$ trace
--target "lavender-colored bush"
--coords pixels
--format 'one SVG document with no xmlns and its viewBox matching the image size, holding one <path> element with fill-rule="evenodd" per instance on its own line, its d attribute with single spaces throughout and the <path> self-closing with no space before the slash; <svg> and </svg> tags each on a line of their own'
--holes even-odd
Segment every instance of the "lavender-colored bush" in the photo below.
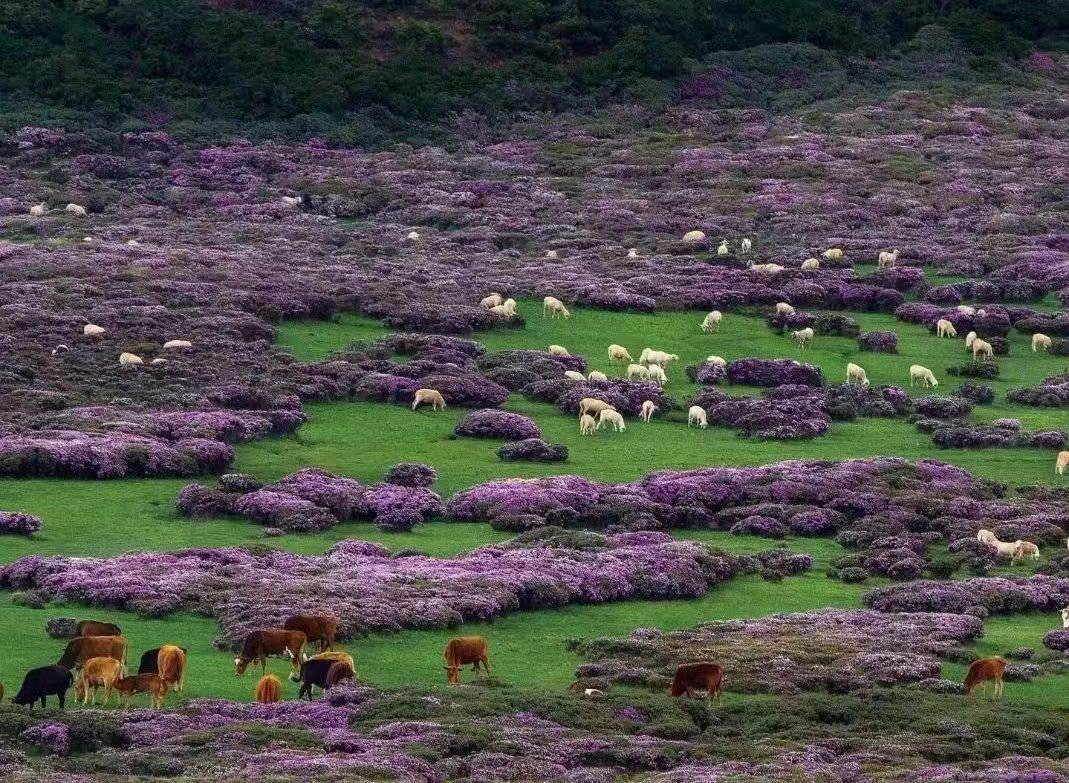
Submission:
<svg viewBox="0 0 1069 783">
<path fill-rule="evenodd" d="M 861 333 L 858 338 L 858 346 L 860 351 L 876 352 L 883 353 L 898 353 L 898 334 L 892 331 L 873 331 Z"/>
<path fill-rule="evenodd" d="M 386 483 L 412 487 L 430 487 L 437 481 L 438 475 L 437 471 L 432 467 L 423 463 L 415 462 L 402 462 L 391 467 L 384 478 Z"/>
<path fill-rule="evenodd" d="M 454 432 L 457 436 L 487 438 L 500 438 L 513 441 L 541 437 L 541 431 L 535 422 L 527 416 L 497 409 L 481 409 L 467 414 L 455 427 Z"/>
<path fill-rule="evenodd" d="M 745 358 L 729 362 L 727 368 L 727 376 L 730 382 L 736 384 L 770 387 L 788 384 L 805 385 L 819 387 L 824 385 L 823 371 L 815 365 L 801 363 L 790 359 L 767 359 Z"/>
<path fill-rule="evenodd" d="M 500 459 L 506 461 L 565 462 L 568 457 L 568 447 L 562 444 L 550 444 L 538 438 L 529 438 L 505 444 L 498 448 L 497 453 Z"/>
<path fill-rule="evenodd" d="M 31 535 L 41 530 L 44 525 L 38 517 L 24 513 L 0 511 L 0 534 Z"/>
</svg>

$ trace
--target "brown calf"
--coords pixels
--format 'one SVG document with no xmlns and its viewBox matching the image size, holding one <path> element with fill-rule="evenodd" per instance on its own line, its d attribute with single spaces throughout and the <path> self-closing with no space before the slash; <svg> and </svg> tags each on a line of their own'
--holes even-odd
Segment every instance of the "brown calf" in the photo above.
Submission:
<svg viewBox="0 0 1069 783">
<path fill-rule="evenodd" d="M 1001 697 L 1004 689 L 1004 677 L 1008 662 L 1005 658 L 997 656 L 975 660 L 969 667 L 964 683 L 965 691 L 967 696 L 978 684 L 986 691 L 987 680 L 995 680 L 994 694 L 996 698 Z"/>
<path fill-rule="evenodd" d="M 484 667 L 486 675 L 490 674 L 487 639 L 481 636 L 470 636 L 468 637 L 455 637 L 448 642 L 444 651 L 445 667 L 449 684 L 456 685 L 459 679 L 459 671 L 462 666 L 468 664 L 473 664 L 473 671 L 478 673 L 480 669 L 480 663 Z"/>
<path fill-rule="evenodd" d="M 159 648 L 157 659 L 157 674 L 165 682 L 168 687 L 172 687 L 177 691 L 184 691 L 184 684 L 187 656 L 184 649 L 175 645 L 164 645 Z"/>
<path fill-rule="evenodd" d="M 262 676 L 256 687 L 254 694 L 255 701 L 261 703 L 275 703 L 281 701 L 282 697 L 282 684 L 280 680 L 277 676 L 271 674 Z"/>
<path fill-rule="evenodd" d="M 266 674 L 267 658 L 271 656 L 285 656 L 290 658 L 292 671 L 299 672 L 304 656 L 303 650 L 308 637 L 302 632 L 274 628 L 252 631 L 244 640 L 240 654 L 235 659 L 235 676 L 242 676 L 250 663 L 261 666 L 262 674 Z"/>
<path fill-rule="evenodd" d="M 152 708 L 161 709 L 168 689 L 167 683 L 161 678 L 154 674 L 138 674 L 118 679 L 113 685 L 113 689 L 120 694 L 120 699 L 123 707 L 128 707 L 133 695 L 141 693 L 150 693 Z"/>
<path fill-rule="evenodd" d="M 283 630 L 290 630 L 301 631 L 305 633 L 308 643 L 318 642 L 320 651 L 332 649 L 334 645 L 337 626 L 337 620 L 333 617 L 322 615 L 295 615 L 286 619 L 283 625 Z"/>
<path fill-rule="evenodd" d="M 707 699 L 719 701 L 725 677 L 723 667 L 717 664 L 708 662 L 679 663 L 669 693 L 673 697 L 687 696 L 692 698 L 696 692 L 705 692 Z"/>
<path fill-rule="evenodd" d="M 119 661 L 125 666 L 127 649 L 127 640 L 121 636 L 86 636 L 73 638 L 68 642 L 62 655 L 57 665 L 70 669 L 78 668 L 86 661 L 95 657 L 106 657 L 113 658 Z"/>
<path fill-rule="evenodd" d="M 115 682 L 122 677 L 122 662 L 110 657 L 94 657 L 85 661 L 78 681 L 76 685 L 76 696 L 84 703 L 89 703 L 89 690 L 92 689 L 92 703 L 95 704 L 97 688 L 104 687 L 103 705 L 107 705 Z"/>
<path fill-rule="evenodd" d="M 76 636 L 121 636 L 121 628 L 116 624 L 99 621 L 89 620 L 83 620 L 78 622 Z"/>
</svg>

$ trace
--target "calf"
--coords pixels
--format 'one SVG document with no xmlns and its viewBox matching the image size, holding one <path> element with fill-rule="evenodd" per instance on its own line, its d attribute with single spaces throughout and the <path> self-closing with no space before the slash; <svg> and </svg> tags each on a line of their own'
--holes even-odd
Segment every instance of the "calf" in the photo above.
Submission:
<svg viewBox="0 0 1069 783">
<path fill-rule="evenodd" d="M 269 675 L 264 675 L 259 681 L 254 692 L 254 698 L 257 703 L 276 703 L 282 700 L 282 684 L 277 676 L 271 674 Z"/>
<path fill-rule="evenodd" d="M 261 666 L 262 674 L 266 674 L 267 658 L 271 656 L 287 656 L 291 661 L 291 669 L 297 673 L 304 658 L 304 647 L 308 638 L 303 632 L 274 628 L 253 631 L 246 636 L 239 656 L 235 658 L 235 676 L 243 675 L 249 663 Z"/>
<path fill-rule="evenodd" d="M 125 664 L 127 651 L 127 640 L 121 636 L 85 636 L 75 638 L 69 641 L 57 665 L 70 669 L 79 668 L 85 661 L 95 657 L 104 657 L 113 658 Z"/>
<path fill-rule="evenodd" d="M 93 657 L 84 662 L 76 689 L 76 694 L 83 703 L 90 703 L 89 691 L 92 690 L 92 703 L 95 703 L 98 688 L 104 687 L 103 705 L 108 704 L 114 683 L 122 677 L 122 662 L 110 657 Z"/>
<path fill-rule="evenodd" d="M 466 637 L 455 637 L 448 642 L 444 651 L 445 667 L 449 684 L 456 685 L 459 679 L 459 671 L 462 666 L 468 664 L 473 664 L 473 671 L 479 673 L 480 665 L 484 667 L 486 675 L 490 674 L 487 639 L 481 636 L 470 636 Z"/>
<path fill-rule="evenodd" d="M 337 626 L 337 619 L 326 615 L 295 615 L 286 619 L 282 627 L 286 630 L 294 630 L 304 632 L 309 643 L 318 642 L 320 651 L 332 649 L 334 645 Z"/>
<path fill-rule="evenodd" d="M 185 649 L 174 645 L 164 645 L 159 648 L 157 660 L 158 675 L 169 687 L 173 687 L 177 691 L 184 691 L 184 684 L 187 654 Z"/>
<path fill-rule="evenodd" d="M 1001 697 L 1004 687 L 1004 677 L 1008 662 L 1005 658 L 996 656 L 976 660 L 969 667 L 964 683 L 966 696 L 978 685 L 982 685 L 985 692 L 987 682 L 992 679 L 995 683 L 994 694 L 996 698 Z"/>
<path fill-rule="evenodd" d="M 704 692 L 707 699 L 719 701 L 725 679 L 723 666 L 709 662 L 679 663 L 669 693 L 673 698 L 682 696 L 693 697 L 696 692 Z"/>
<path fill-rule="evenodd" d="M 301 687 L 298 694 L 298 700 L 302 699 L 306 696 L 311 700 L 313 686 L 327 689 L 344 679 L 352 679 L 354 672 L 350 665 L 345 661 L 322 659 L 310 659 L 301 666 L 300 675 Z"/>
<path fill-rule="evenodd" d="M 64 708 L 66 693 L 73 683 L 73 676 L 70 670 L 60 665 L 51 665 L 30 670 L 26 674 L 19 692 L 11 701 L 17 705 L 32 705 L 39 699 L 43 709 L 46 705 L 46 696 L 53 695 L 58 697 L 60 708 Z"/>
<path fill-rule="evenodd" d="M 80 637 L 87 636 L 121 636 L 121 629 L 118 625 L 106 622 L 91 620 L 83 620 L 78 622 L 76 636 Z"/>
<path fill-rule="evenodd" d="M 113 689 L 119 693 L 121 702 L 123 707 L 128 707 L 133 695 L 141 693 L 149 693 L 152 707 L 156 709 L 162 708 L 168 687 L 166 682 L 155 674 L 151 673 L 143 673 L 126 677 L 114 681 Z"/>
</svg>

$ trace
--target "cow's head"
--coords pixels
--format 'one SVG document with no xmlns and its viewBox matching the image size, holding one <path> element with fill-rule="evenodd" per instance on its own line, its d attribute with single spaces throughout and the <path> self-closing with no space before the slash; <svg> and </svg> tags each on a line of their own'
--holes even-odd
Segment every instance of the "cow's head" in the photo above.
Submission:
<svg viewBox="0 0 1069 783">
<path fill-rule="evenodd" d="M 460 667 L 458 666 L 448 666 L 444 667 L 447 672 L 447 677 L 449 684 L 454 685 L 458 684 Z"/>
<path fill-rule="evenodd" d="M 235 669 L 235 676 L 242 676 L 245 672 L 249 661 L 250 660 L 239 656 L 234 659 Z"/>
</svg>

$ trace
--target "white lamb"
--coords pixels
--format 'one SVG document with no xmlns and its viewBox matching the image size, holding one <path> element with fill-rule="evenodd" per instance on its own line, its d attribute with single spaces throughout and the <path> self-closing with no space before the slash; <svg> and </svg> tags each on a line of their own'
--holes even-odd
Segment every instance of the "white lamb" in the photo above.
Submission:
<svg viewBox="0 0 1069 783">
<path fill-rule="evenodd" d="M 788 303 L 784 302 L 778 302 L 775 306 L 775 313 L 778 315 L 790 315 L 795 313 L 796 311 L 794 307 Z"/>
<path fill-rule="evenodd" d="M 716 309 L 707 314 L 701 325 L 701 330 L 705 333 L 718 332 L 722 319 L 722 313 Z"/>
<path fill-rule="evenodd" d="M 192 344 L 189 340 L 175 339 L 167 341 L 163 345 L 163 349 L 167 350 L 180 349 L 192 349 Z"/>
<path fill-rule="evenodd" d="M 810 344 L 814 337 L 814 331 L 810 326 L 803 329 L 794 331 L 790 334 L 797 345 L 801 350 L 805 350 Z"/>
<path fill-rule="evenodd" d="M 442 394 L 437 390 L 426 388 L 416 390 L 411 408 L 414 412 L 420 405 L 431 405 L 434 411 L 444 410 L 447 406 Z"/>
<path fill-rule="evenodd" d="M 545 296 L 543 302 L 543 316 L 553 318 L 561 317 L 566 318 L 570 318 L 570 313 L 563 303 L 555 297 L 551 296 Z"/>
<path fill-rule="evenodd" d="M 80 217 L 84 217 L 88 214 L 86 208 L 76 203 L 68 203 L 65 208 L 66 212 Z"/>
<path fill-rule="evenodd" d="M 993 360 L 993 348 L 991 344 L 984 340 L 978 338 L 973 341 L 971 348 L 973 356 L 973 362 L 978 361 L 981 356 L 986 360 Z"/>
<path fill-rule="evenodd" d="M 643 422 L 649 423 L 653 415 L 660 408 L 650 400 L 645 400 L 642 404 L 640 411 L 640 417 Z"/>
<path fill-rule="evenodd" d="M 559 258 L 558 250 L 551 249 L 546 251 L 545 257 L 549 259 L 555 259 Z"/>
<path fill-rule="evenodd" d="M 666 375 L 662 367 L 656 364 L 651 364 L 648 368 L 648 372 L 649 380 L 655 382 L 660 386 L 663 386 L 667 381 Z"/>
<path fill-rule="evenodd" d="M 971 316 L 976 314 L 976 309 L 970 306 L 966 305 L 958 305 L 956 308 L 958 312 L 962 314 Z"/>
<path fill-rule="evenodd" d="M 1064 475 L 1065 470 L 1069 462 L 1069 451 L 1061 451 L 1057 454 L 1056 461 L 1056 473 L 1059 475 Z M 1069 542 L 1067 542 L 1067 547 L 1069 547 Z"/>
<path fill-rule="evenodd" d="M 746 237 L 741 240 L 741 253 L 749 253 L 752 248 L 752 243 L 750 238 Z"/>
<path fill-rule="evenodd" d="M 516 315 L 517 311 L 517 305 L 516 301 L 512 298 L 508 298 L 501 304 L 511 316 Z"/>
<path fill-rule="evenodd" d="M 931 370 L 923 366 L 914 364 L 909 369 L 910 386 L 913 387 L 915 383 L 919 383 L 925 388 L 935 387 L 938 386 L 938 382 Z"/>
<path fill-rule="evenodd" d="M 970 331 L 966 336 L 965 341 L 965 345 L 967 349 L 971 349 L 974 341 L 979 338 L 975 331 Z"/>
<path fill-rule="evenodd" d="M 579 405 L 579 413 L 581 417 L 584 414 L 597 414 L 606 409 L 610 409 L 615 410 L 611 404 L 599 399 L 587 397 L 580 400 Z"/>
<path fill-rule="evenodd" d="M 617 410 L 610 408 L 602 410 L 599 414 L 597 428 L 599 430 L 604 426 L 611 425 L 615 432 L 624 432 L 626 428 L 623 417 Z"/>
<path fill-rule="evenodd" d="M 723 358 L 719 356 L 715 355 L 710 355 L 706 357 L 705 362 L 714 365 L 722 367 L 727 367 L 727 361 Z"/>
<path fill-rule="evenodd" d="M 704 241 L 706 239 L 706 235 L 703 231 L 697 230 L 692 230 L 684 233 L 682 240 L 689 243 L 696 243 Z"/>
<path fill-rule="evenodd" d="M 567 349 L 563 346 L 555 344 L 548 345 L 548 353 L 555 356 L 571 356 Z"/>
<path fill-rule="evenodd" d="M 649 370 L 647 367 L 640 364 L 630 364 L 627 369 L 627 380 L 631 381 L 642 380 L 649 380 L 650 375 Z"/>
<path fill-rule="evenodd" d="M 884 251 L 880 251 L 878 258 L 878 268 L 891 268 L 895 266 L 900 252 L 897 248 L 890 252 Z"/>
<path fill-rule="evenodd" d="M 608 348 L 608 356 L 611 361 L 615 362 L 619 361 L 628 362 L 632 362 L 633 358 L 627 349 L 617 344 L 611 344 Z"/>
<path fill-rule="evenodd" d="M 982 543 L 992 543 L 998 540 L 997 536 L 993 531 L 985 529 L 980 529 L 977 533 L 977 540 Z"/>
<path fill-rule="evenodd" d="M 1035 333 L 1032 337 L 1032 341 L 1031 343 L 1033 352 L 1037 352 L 1041 348 L 1045 351 L 1049 352 L 1052 346 L 1052 340 L 1049 336 L 1039 333 Z"/>
<path fill-rule="evenodd" d="M 941 338 L 948 337 L 956 337 L 957 335 L 956 329 L 951 321 L 944 319 L 939 319 L 936 323 L 936 327 L 937 337 Z"/>
<path fill-rule="evenodd" d="M 718 246 L 717 251 L 717 256 L 725 256 L 729 254 L 729 245 L 727 240 L 723 240 Z"/>
<path fill-rule="evenodd" d="M 489 307 L 490 312 L 508 319 L 510 319 L 515 316 L 515 311 L 504 304 Z"/>
<path fill-rule="evenodd" d="M 69 346 L 64 344 L 60 344 L 51 349 L 51 356 L 54 357 L 61 353 L 69 352 Z"/>
<path fill-rule="evenodd" d="M 595 432 L 597 423 L 594 417 L 584 413 L 580 418 L 579 422 L 580 434 L 583 435 L 593 435 Z"/>
<path fill-rule="evenodd" d="M 869 386 L 866 371 L 858 365 L 853 363 L 848 363 L 846 370 L 846 379 L 847 383 L 857 383 L 865 387 Z"/>
<path fill-rule="evenodd" d="M 411 242 L 415 242 L 420 240 L 420 234 L 415 230 L 409 232 L 406 236 L 406 240 Z"/>
<path fill-rule="evenodd" d="M 30 215 L 34 217 L 43 217 L 47 212 L 47 207 L 45 201 L 31 206 L 29 212 Z"/>
<path fill-rule="evenodd" d="M 101 338 L 105 335 L 107 330 L 101 326 L 90 323 L 85 325 L 83 328 L 83 336 L 96 339 Z"/>
<path fill-rule="evenodd" d="M 773 263 L 765 263 L 761 264 L 752 264 L 748 267 L 750 271 L 766 274 L 777 274 L 784 271 L 784 267 L 781 265 Z"/>
<path fill-rule="evenodd" d="M 487 308 L 495 307 L 503 304 L 504 300 L 502 296 L 499 293 L 493 292 L 480 301 L 480 306 Z"/>
<path fill-rule="evenodd" d="M 583 381 L 587 380 L 585 376 L 580 372 L 572 370 L 566 370 L 564 373 L 564 378 L 575 381 Z"/>
<path fill-rule="evenodd" d="M 830 248 L 832 249 L 827 249 L 822 253 L 822 257 L 826 260 L 841 260 L 844 254 L 842 249 L 838 248 Z"/>
<path fill-rule="evenodd" d="M 629 248 L 628 250 L 627 257 L 632 259 L 639 258 L 639 256 L 637 248 Z"/>
<path fill-rule="evenodd" d="M 120 366 L 132 366 L 141 365 L 144 363 L 142 358 L 135 354 L 128 352 L 122 352 L 118 359 Z"/>
<path fill-rule="evenodd" d="M 606 374 L 602 372 L 598 371 L 592 371 L 587 375 L 587 380 L 591 381 L 602 382 L 607 382 L 608 378 Z"/>
<path fill-rule="evenodd" d="M 802 262 L 801 266 L 801 270 L 808 271 L 820 269 L 820 263 L 819 259 L 815 258 L 807 258 Z"/>
<path fill-rule="evenodd" d="M 281 201 L 286 205 L 292 207 L 298 206 L 303 202 L 303 198 L 299 196 L 295 197 L 287 196 L 282 196 Z"/>
<path fill-rule="evenodd" d="M 1063 624 L 1063 629 L 1069 630 L 1069 607 L 1066 607 L 1060 610 L 1061 615 Z M 1069 546 L 1069 541 L 1067 541 L 1067 546 Z"/>
<path fill-rule="evenodd" d="M 688 410 L 688 427 L 695 426 L 704 430 L 708 426 L 707 413 L 703 407 L 696 405 L 692 405 Z"/>
<path fill-rule="evenodd" d="M 639 359 L 639 363 L 646 364 L 654 364 L 665 365 L 673 361 L 679 361 L 678 355 L 648 348 L 644 348 Z"/>
</svg>

